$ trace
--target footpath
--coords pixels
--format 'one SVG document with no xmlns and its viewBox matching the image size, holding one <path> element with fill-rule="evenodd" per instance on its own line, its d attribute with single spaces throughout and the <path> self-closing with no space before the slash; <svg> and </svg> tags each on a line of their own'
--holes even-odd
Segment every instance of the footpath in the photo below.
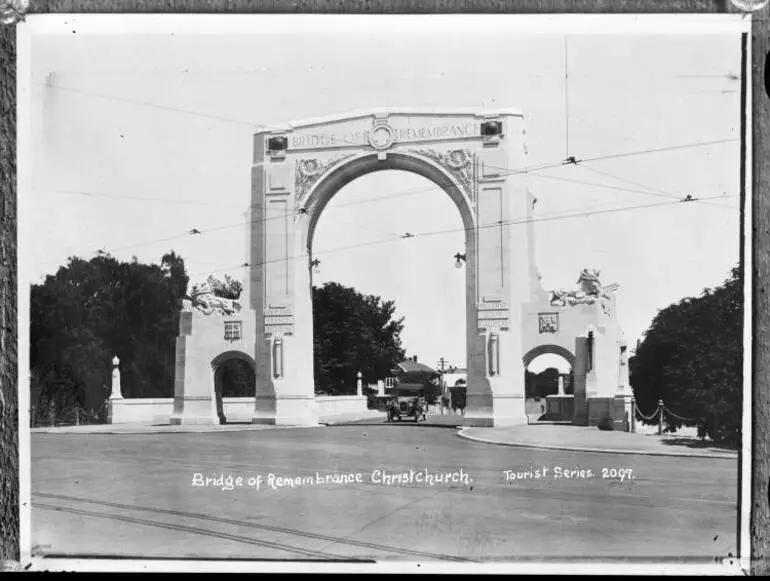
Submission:
<svg viewBox="0 0 770 581">
<path fill-rule="evenodd" d="M 530 448 L 582 452 L 712 458 L 717 459 L 737 459 L 737 450 L 718 446 L 709 440 L 702 441 L 689 432 L 658 435 L 654 427 L 640 425 L 635 433 L 601 430 L 597 428 L 553 423 L 534 423 L 507 428 L 465 427 L 463 415 L 428 415 L 427 421 L 416 423 L 408 421 L 388 424 L 384 412 L 371 410 L 352 415 L 324 416 L 319 418 L 319 426 L 365 426 L 380 425 L 395 428 L 451 428 L 461 438 L 493 445 L 500 445 Z M 248 422 L 217 425 L 190 425 L 174 426 L 158 422 L 154 424 L 109 424 L 31 428 L 31 433 L 82 434 L 138 434 L 232 432 L 274 429 L 297 429 L 301 426 L 278 426 L 248 423 Z"/>
<path fill-rule="evenodd" d="M 637 433 L 601 430 L 595 427 L 552 424 L 532 424 L 506 428 L 461 427 L 457 433 L 461 438 L 492 444 L 532 448 L 587 452 L 646 455 L 717 458 L 722 459 L 737 459 L 737 450 L 715 446 L 710 440 L 702 441 L 694 436 L 677 434 L 659 435 L 655 432 L 651 433 L 643 427 Z"/>
<path fill-rule="evenodd" d="M 253 431 L 272 429 L 298 429 L 304 426 L 280 426 L 240 422 L 216 425 L 172 425 L 157 423 L 98 424 L 73 426 L 39 427 L 30 429 L 31 433 L 80 434 L 140 434 L 183 433 L 230 432 Z M 383 420 L 385 416 L 383 412 L 368 411 L 363 413 L 332 416 L 319 416 L 319 425 L 338 425 L 361 421 L 374 421 Z"/>
</svg>

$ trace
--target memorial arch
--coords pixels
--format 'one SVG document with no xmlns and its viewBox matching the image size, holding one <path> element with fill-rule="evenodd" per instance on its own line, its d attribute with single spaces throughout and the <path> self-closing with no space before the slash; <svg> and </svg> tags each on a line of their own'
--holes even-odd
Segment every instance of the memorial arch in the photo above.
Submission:
<svg viewBox="0 0 770 581">
<path fill-rule="evenodd" d="M 252 230 L 250 305 L 264 334 L 256 344 L 257 382 L 266 384 L 269 394 L 262 399 L 258 393 L 254 421 L 306 425 L 315 423 L 312 341 L 311 267 L 313 231 L 326 204 L 341 187 L 360 176 L 389 168 L 410 171 L 428 178 L 449 195 L 460 212 L 466 232 L 466 309 L 469 386 L 467 418 L 479 425 L 506 425 L 526 422 L 521 363 L 513 354 L 520 352 L 520 311 L 509 306 L 520 304 L 527 291 L 526 268 L 520 262 L 527 257 L 526 236 L 522 230 L 505 225 L 527 214 L 527 203 L 523 176 L 514 172 L 524 166 L 523 118 L 520 112 L 451 112 L 381 111 L 294 124 L 255 135 L 252 186 Z"/>
<path fill-rule="evenodd" d="M 239 322 L 243 331 L 233 346 L 223 336 L 219 323 L 194 311 L 182 313 L 178 349 L 174 423 L 208 423 L 214 406 L 200 404 L 215 395 L 203 363 L 234 347 L 253 355 L 256 369 L 256 398 L 253 422 L 273 424 L 316 425 L 318 420 L 314 394 L 311 272 L 313 232 L 326 204 L 345 184 L 365 174 L 388 169 L 406 170 L 426 177 L 447 193 L 460 212 L 466 233 L 466 298 L 468 390 L 467 423 L 474 425 L 499 426 L 526 423 L 522 360 L 521 307 L 530 294 L 528 237 L 525 230 L 509 224 L 528 215 L 530 203 L 524 182 L 525 151 L 523 117 L 519 111 L 449 111 L 381 110 L 306 121 L 262 131 L 254 135 L 249 241 L 249 271 L 239 313 L 224 316 L 224 324 Z"/>
<path fill-rule="evenodd" d="M 206 288 L 198 297 L 204 308 L 187 306 L 180 316 L 173 423 L 218 423 L 216 393 L 209 363 L 225 352 L 242 352 L 253 358 L 256 384 L 253 423 L 308 426 L 318 425 L 313 371 L 312 246 L 316 225 L 326 205 L 343 186 L 365 174 L 392 169 L 414 172 L 436 183 L 458 207 L 465 230 L 467 395 L 466 426 L 509 426 L 526 423 L 524 357 L 542 344 L 552 344 L 576 354 L 580 374 L 580 326 L 588 320 L 604 324 L 608 302 L 597 299 L 589 312 L 558 304 L 541 287 L 535 259 L 532 221 L 523 228 L 516 223 L 532 216 L 535 200 L 525 185 L 526 153 L 522 113 L 515 111 L 451 111 L 379 110 L 293 123 L 254 134 L 248 240 L 248 270 L 242 300 L 234 302 L 217 298 Z M 616 334 L 601 329 L 603 362 L 617 355 Z M 550 333 L 552 323 L 561 316 L 565 324 L 561 333 Z M 579 421 L 590 415 L 581 403 Z M 586 381 L 589 395 L 593 384 L 589 369 Z M 571 302 L 572 293 L 558 296 Z M 588 350 L 599 344 L 590 338 Z M 610 386 L 617 390 L 617 373 Z M 215 310 L 222 316 L 208 316 Z"/>
</svg>

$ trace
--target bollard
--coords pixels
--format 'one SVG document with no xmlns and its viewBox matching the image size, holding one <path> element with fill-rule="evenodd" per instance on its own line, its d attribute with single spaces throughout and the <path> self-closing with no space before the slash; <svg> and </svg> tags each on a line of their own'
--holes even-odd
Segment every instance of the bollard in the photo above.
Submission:
<svg viewBox="0 0 770 581">
<path fill-rule="evenodd" d="M 663 405 L 663 401 L 661 398 L 658 403 L 659 416 L 658 429 L 658 435 L 662 435 L 663 429 L 664 418 Z"/>
<path fill-rule="evenodd" d="M 78 426 L 80 425 L 80 420 L 79 416 L 80 416 L 78 407 L 76 407 L 75 410 L 75 425 Z"/>
<path fill-rule="evenodd" d="M 49 417 L 50 427 L 54 427 L 55 425 L 55 404 L 52 402 L 50 402 L 49 411 Z"/>
</svg>

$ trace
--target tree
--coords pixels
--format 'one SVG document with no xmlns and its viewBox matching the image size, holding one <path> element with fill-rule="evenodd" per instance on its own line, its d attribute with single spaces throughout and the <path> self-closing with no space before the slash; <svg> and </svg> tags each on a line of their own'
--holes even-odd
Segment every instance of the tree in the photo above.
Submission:
<svg viewBox="0 0 770 581">
<path fill-rule="evenodd" d="M 388 376 L 397 363 L 403 360 L 405 353 L 401 343 L 400 333 L 403 329 L 403 318 L 394 319 L 396 307 L 394 301 L 383 301 L 380 297 L 358 293 L 355 289 L 335 283 L 327 283 L 322 287 L 313 287 L 314 360 L 316 389 L 332 394 L 356 393 L 357 372 L 361 371 L 364 384 L 371 383 Z"/>
<path fill-rule="evenodd" d="M 740 442 L 743 379 L 742 375 L 743 295 L 742 271 L 737 266 L 723 285 L 714 289 L 705 289 L 700 297 L 685 299 L 660 311 L 647 331 L 635 355 L 629 362 L 632 388 L 640 411 L 646 415 L 653 413 L 660 398 L 671 412 L 665 416 L 671 430 L 688 423 L 697 425 L 701 436 L 732 443 Z M 672 414 L 692 420 L 685 422 Z"/>
<path fill-rule="evenodd" d="M 76 405 L 86 409 L 99 408 L 109 394 L 113 355 L 119 356 L 124 394 L 128 397 L 170 397 L 173 393 L 175 354 L 175 339 L 178 333 L 180 303 L 188 282 L 183 260 L 171 251 L 162 257 L 161 265 L 145 265 L 137 261 L 121 262 L 109 255 L 102 255 L 87 261 L 74 256 L 53 275 L 49 275 L 42 284 L 33 285 L 31 291 L 31 341 L 30 366 L 37 380 L 35 387 L 39 405 L 53 402 L 59 408 Z"/>
</svg>

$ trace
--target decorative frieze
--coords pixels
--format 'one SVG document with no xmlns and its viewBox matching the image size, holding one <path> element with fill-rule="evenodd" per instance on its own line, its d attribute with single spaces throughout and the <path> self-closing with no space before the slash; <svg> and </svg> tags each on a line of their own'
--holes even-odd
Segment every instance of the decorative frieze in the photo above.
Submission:
<svg viewBox="0 0 770 581">
<path fill-rule="evenodd" d="M 297 207 L 301 207 L 301 201 L 320 177 L 325 173 L 345 160 L 356 154 L 345 154 L 326 159 L 312 158 L 301 158 L 296 160 L 295 173 L 295 200 Z"/>
<path fill-rule="evenodd" d="M 424 148 L 411 150 L 411 152 L 427 157 L 437 163 L 454 177 L 461 186 L 470 201 L 475 204 L 476 200 L 475 192 L 476 182 L 475 176 L 476 168 L 474 156 L 469 150 L 461 149 L 455 149 L 444 152 L 440 152 L 433 149 Z"/>
</svg>

